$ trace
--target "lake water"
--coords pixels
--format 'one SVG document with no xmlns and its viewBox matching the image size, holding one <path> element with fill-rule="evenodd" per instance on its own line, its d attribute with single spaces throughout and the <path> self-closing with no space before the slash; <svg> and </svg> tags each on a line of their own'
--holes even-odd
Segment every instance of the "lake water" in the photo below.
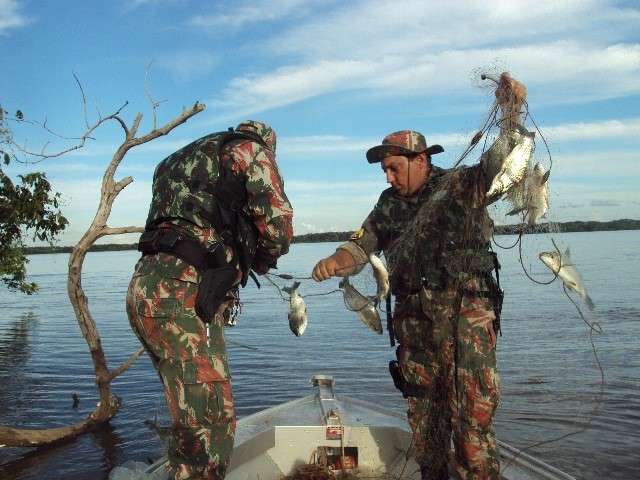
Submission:
<svg viewBox="0 0 640 480">
<path fill-rule="evenodd" d="M 498 250 L 502 264 L 501 282 L 506 292 L 499 350 L 499 366 L 502 379 L 502 399 L 496 423 L 499 439 L 521 448 L 580 479 L 640 479 L 640 231 L 561 234 L 554 237 L 563 245 L 568 245 L 596 305 L 595 316 L 604 332 L 593 337 L 606 379 L 602 386 L 586 326 L 557 281 L 548 286 L 536 285 L 523 275 L 517 249 Z M 297 338 L 290 333 L 286 316 L 287 308 L 275 289 L 264 282 L 261 291 L 250 285 L 243 293 L 243 310 L 237 326 L 226 331 L 228 340 L 258 348 L 254 351 L 231 344 L 229 349 L 234 391 L 239 417 L 312 392 L 309 378 L 318 372 L 335 376 L 337 393 L 375 402 L 400 413 L 406 410 L 401 395 L 394 388 L 386 366 L 394 356 L 386 334 L 379 336 L 364 327 L 353 312 L 346 311 L 340 294 L 308 297 L 309 326 L 303 337 Z M 30 256 L 30 277 L 42 286 L 40 294 L 29 297 L 0 290 L 0 424 L 39 429 L 67 425 L 85 418 L 97 401 L 92 364 L 66 294 L 67 254 Z M 112 384 L 114 392 L 122 398 L 123 406 L 107 428 L 54 448 L 36 450 L 0 448 L 0 479 L 105 479 L 110 469 L 126 461 L 155 459 L 165 451 L 162 442 L 144 422 L 158 416 L 160 422 L 166 422 L 161 386 L 148 358 L 144 356 Z M 91 253 L 85 262 L 83 282 L 111 369 L 119 366 L 139 345 L 129 327 L 124 305 L 125 292 L 138 253 L 130 251 Z M 336 244 L 296 244 L 280 263 L 280 271 L 307 277 L 316 260 L 333 252 Z M 547 235 L 525 236 L 524 263 L 536 278 L 547 280 L 553 277 L 536 258 L 537 251 L 553 249 Z M 337 288 L 337 279 L 321 283 L 303 282 L 301 294 L 321 293 Z M 498 237 L 499 244 L 511 245 L 516 237 Z M 72 408 L 72 392 L 81 396 L 78 409 Z M 364 276 L 359 285 L 365 289 L 373 286 Z"/>
</svg>

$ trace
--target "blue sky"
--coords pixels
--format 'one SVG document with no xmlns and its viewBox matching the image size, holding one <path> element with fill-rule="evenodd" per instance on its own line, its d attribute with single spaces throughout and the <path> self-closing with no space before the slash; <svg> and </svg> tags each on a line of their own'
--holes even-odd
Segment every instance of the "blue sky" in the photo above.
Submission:
<svg viewBox="0 0 640 480">
<path fill-rule="evenodd" d="M 162 102 L 157 116 L 164 123 L 197 100 L 206 103 L 208 109 L 165 137 L 128 153 L 115 178 L 131 175 L 136 179 L 118 198 L 109 225 L 142 225 L 146 217 L 154 166 L 166 155 L 195 139 L 252 117 L 272 124 L 278 135 L 278 160 L 295 213 L 295 233 L 356 229 L 386 185 L 380 168 L 367 164 L 363 153 L 393 130 L 412 129 L 423 131 L 429 143 L 442 143 L 447 153 L 437 156 L 436 165 L 450 166 L 482 123 L 492 101 L 491 90 L 482 86 L 478 73 L 508 71 L 528 85 L 530 110 L 550 145 L 554 162 L 551 177 L 551 221 L 640 218 L 640 7 L 636 1 L 571 0 L 559 1 L 353 1 L 321 0 L 219 1 L 155 0 L 70 1 L 0 0 L 0 47 L 3 71 L 0 80 L 0 104 L 11 113 L 19 107 L 28 118 L 38 120 L 69 137 L 83 133 L 84 123 L 81 96 L 72 74 L 79 76 L 87 96 L 89 121 L 110 113 L 129 100 L 123 116 L 130 123 L 138 111 L 144 113 L 143 132 L 151 128 L 151 109 L 145 91 Z M 65 200 L 64 211 L 72 223 L 60 243 L 71 244 L 84 232 L 96 211 L 101 177 L 120 139 L 121 131 L 115 124 L 101 128 L 84 150 L 35 165 L 11 164 L 9 174 L 43 168 Z M 49 139 L 48 152 L 64 146 L 63 142 L 45 138 L 42 132 L 15 127 L 16 140 L 39 150 Z M 545 153 L 540 142 L 535 155 L 544 163 Z M 474 162 L 479 154 L 474 152 L 466 162 Z M 112 237 L 106 241 L 133 241 Z"/>
</svg>

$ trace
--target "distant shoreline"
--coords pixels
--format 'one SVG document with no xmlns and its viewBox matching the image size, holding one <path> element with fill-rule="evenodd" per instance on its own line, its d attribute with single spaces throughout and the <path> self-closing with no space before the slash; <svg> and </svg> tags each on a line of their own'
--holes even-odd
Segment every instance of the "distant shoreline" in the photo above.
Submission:
<svg viewBox="0 0 640 480">
<path fill-rule="evenodd" d="M 568 232 L 618 231 L 623 230 L 640 230 L 640 220 L 621 219 L 606 222 L 586 221 L 559 222 L 553 224 L 552 232 Z M 338 242 L 347 241 L 354 231 L 346 231 L 344 232 L 332 232 L 312 233 L 294 236 L 293 243 L 307 243 Z M 25 247 L 25 254 L 32 254 L 70 253 L 73 246 L 47 246 L 43 247 Z M 130 244 L 106 244 L 94 245 L 90 250 L 91 252 L 137 250 L 137 243 Z M 495 231 L 496 235 L 514 234 L 518 233 L 519 225 L 496 226 Z M 535 226 L 527 231 L 527 233 L 548 233 L 550 225 L 546 223 Z"/>
</svg>

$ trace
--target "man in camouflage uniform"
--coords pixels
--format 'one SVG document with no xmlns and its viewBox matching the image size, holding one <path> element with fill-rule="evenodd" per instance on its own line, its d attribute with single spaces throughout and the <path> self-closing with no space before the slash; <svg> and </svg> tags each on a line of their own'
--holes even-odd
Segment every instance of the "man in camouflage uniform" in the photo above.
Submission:
<svg viewBox="0 0 640 480">
<path fill-rule="evenodd" d="M 359 230 L 332 255 L 318 262 L 312 275 L 317 281 L 357 273 L 367 261 L 370 253 L 383 251 L 390 271 L 391 290 L 396 299 L 393 317 L 393 330 L 399 345 L 396 351 L 397 361 L 390 364 L 394 382 L 408 400 L 408 420 L 414 434 L 410 453 L 420 466 L 423 479 L 449 479 L 448 464 L 460 479 L 471 480 L 499 478 L 499 460 L 492 420 L 499 400 L 499 381 L 496 369 L 496 317 L 501 305 L 501 295 L 491 272 L 498 264 L 489 248 L 493 224 L 485 208 L 492 200 L 486 194 L 503 161 L 518 139 L 518 127 L 521 121 L 520 108 L 526 96 L 526 88 L 503 73 L 496 94 L 502 111 L 501 134 L 477 165 L 446 170 L 431 165 L 431 155 L 444 151 L 438 144 L 428 147 L 422 134 L 414 131 L 395 132 L 385 137 L 382 144 L 369 150 L 366 157 L 370 163 L 380 162 L 391 187 L 382 193 L 378 202 Z M 449 452 L 452 431 L 454 452 Z"/>
<path fill-rule="evenodd" d="M 168 455 L 172 479 L 224 479 L 233 445 L 236 421 L 223 328 L 225 311 L 233 300 L 230 291 L 245 283 L 250 268 L 261 275 L 276 265 L 276 259 L 287 252 L 292 236 L 292 212 L 275 159 L 276 135 L 270 127 L 261 122 L 245 121 L 233 131 L 212 134 L 195 141 L 161 161 L 154 172 L 153 195 L 145 230 L 139 243 L 143 256 L 136 265 L 127 296 L 127 312 L 133 329 L 152 359 L 162 381 L 173 426 Z"/>
</svg>

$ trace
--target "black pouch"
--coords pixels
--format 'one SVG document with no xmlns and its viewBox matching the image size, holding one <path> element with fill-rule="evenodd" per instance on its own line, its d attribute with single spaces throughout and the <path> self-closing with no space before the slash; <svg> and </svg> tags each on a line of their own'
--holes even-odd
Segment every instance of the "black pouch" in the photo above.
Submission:
<svg viewBox="0 0 640 480">
<path fill-rule="evenodd" d="M 494 325 L 494 331 L 502 336 L 501 329 L 501 315 L 502 307 L 504 299 L 504 292 L 501 288 L 496 287 L 492 297 L 492 303 L 494 310 L 495 316 Z"/>
<path fill-rule="evenodd" d="M 395 386 L 402 393 L 404 398 L 411 397 L 418 397 L 422 398 L 426 396 L 427 390 L 425 387 L 418 385 L 407 383 L 400 369 L 399 362 L 394 360 L 389 362 L 389 370 Z"/>
<path fill-rule="evenodd" d="M 248 276 L 254 261 L 257 249 L 258 241 L 258 234 L 256 228 L 253 223 L 242 213 L 237 216 L 237 223 L 236 227 L 237 231 L 236 246 L 238 251 L 240 267 L 243 273 L 241 284 L 243 287 L 246 285 Z"/>
<path fill-rule="evenodd" d="M 233 287 L 236 279 L 237 272 L 234 267 L 228 265 L 221 267 L 205 270 L 201 276 L 201 280 L 196 298 L 196 303 L 195 307 L 197 315 L 206 323 L 210 323 L 213 319 L 215 314 L 220 306 L 226 299 L 228 291 Z"/>
</svg>

